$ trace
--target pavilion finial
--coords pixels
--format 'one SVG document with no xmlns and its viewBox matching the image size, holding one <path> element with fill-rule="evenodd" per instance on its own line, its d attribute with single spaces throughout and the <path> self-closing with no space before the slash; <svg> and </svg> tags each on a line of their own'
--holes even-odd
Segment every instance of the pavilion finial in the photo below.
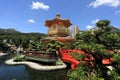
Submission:
<svg viewBox="0 0 120 80">
<path fill-rule="evenodd" d="M 60 14 L 58 12 L 56 15 L 56 19 L 60 19 Z"/>
</svg>

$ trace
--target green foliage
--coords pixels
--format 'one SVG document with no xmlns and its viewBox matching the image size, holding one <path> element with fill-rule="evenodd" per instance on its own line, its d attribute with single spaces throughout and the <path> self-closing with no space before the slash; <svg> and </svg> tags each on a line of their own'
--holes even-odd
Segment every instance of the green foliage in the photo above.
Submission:
<svg viewBox="0 0 120 80">
<path fill-rule="evenodd" d="M 110 70 L 110 76 L 109 76 L 111 80 L 120 80 L 120 76 L 117 72 L 116 70 Z"/>
<path fill-rule="evenodd" d="M 10 28 L 8 29 L 0 29 L 0 34 L 6 34 L 4 33 L 10 34 L 19 33 L 21 32 L 14 30 L 16 29 Z"/>
<path fill-rule="evenodd" d="M 80 78 L 84 80 L 83 76 L 84 78 L 86 75 L 85 76 L 86 72 L 83 70 L 85 70 L 84 67 L 79 66 L 76 70 L 72 71 L 73 70 L 69 70 L 67 75 L 68 75 L 69 80 L 80 80 Z"/>
<path fill-rule="evenodd" d="M 76 36 L 76 40 L 81 40 L 86 43 L 86 42 L 89 43 L 93 43 L 91 42 L 96 43 L 97 43 L 97 40 L 96 40 L 91 32 L 92 31 L 85 31 L 81 34 L 77 34 Z"/>
<path fill-rule="evenodd" d="M 76 41 L 79 40 L 83 41 L 83 43 L 89 43 L 102 44 L 106 47 L 104 48 L 111 49 L 119 49 L 120 45 L 120 31 L 119 33 L 120 30 L 115 28 L 114 27 L 109 25 L 110 23 L 110 21 L 108 20 L 101 20 L 96 23 L 97 27 L 96 28 L 89 31 L 86 31 L 76 35 Z"/>
<path fill-rule="evenodd" d="M 14 77 L 12 80 L 16 80 Z"/>
<path fill-rule="evenodd" d="M 82 50 L 86 53 L 89 54 L 90 54 L 95 58 L 95 62 L 98 64 L 102 64 L 102 58 L 106 58 L 105 57 L 109 58 L 113 55 L 111 54 L 109 54 L 105 48 L 105 46 L 101 44 L 87 43 L 81 43 L 81 41 L 79 41 L 77 42 L 76 40 L 76 45 L 77 43 L 76 47 L 77 49 Z M 77 57 L 79 58 L 79 54 Z M 73 57 L 75 55 L 74 53 Z"/>
<path fill-rule="evenodd" d="M 113 53 L 113 57 L 112 55 L 114 61 L 113 64 L 115 66 L 116 70 L 120 71 L 120 54 L 116 53 L 114 55 Z"/>
<path fill-rule="evenodd" d="M 76 35 L 76 41 L 74 45 L 73 43 L 74 48 L 81 50 L 82 50 L 86 53 L 93 56 L 94 58 L 94 60 L 92 61 L 88 60 L 83 67 L 83 65 L 81 65 L 75 69 L 74 71 L 70 70 L 69 70 L 67 75 L 69 79 L 70 80 L 104 80 L 105 77 L 109 75 L 103 76 L 106 71 L 105 65 L 102 64 L 102 59 L 105 58 L 113 58 L 114 60 L 114 62 L 110 64 L 114 66 L 115 66 L 116 70 L 112 72 L 111 71 L 110 80 L 119 80 L 120 78 L 119 74 L 118 74 L 120 70 L 120 55 L 117 53 L 112 54 L 107 51 L 107 49 L 112 49 L 112 50 L 116 49 L 120 49 L 120 32 L 118 31 L 116 31 L 114 27 L 110 26 L 110 21 L 108 20 L 101 20 L 96 23 L 97 28 L 90 30 L 91 31 L 86 31 Z M 75 59 L 80 60 L 82 59 L 81 56 L 75 53 L 71 53 L 71 54 Z M 94 67 L 89 66 L 91 61 L 94 65 Z M 81 64 L 81 62 L 79 63 Z M 105 72 L 104 70 L 105 68 Z"/>
<path fill-rule="evenodd" d="M 1 40 L 0 41 L 0 51 L 5 52 L 9 51 L 9 46 L 5 45 L 7 44 L 5 43 Z"/>
<path fill-rule="evenodd" d="M 25 57 L 22 55 L 18 54 L 14 57 L 14 61 L 17 61 L 15 62 L 25 60 Z"/>
<path fill-rule="evenodd" d="M 45 34 L 39 33 L 22 33 L 13 29 L 0 29 L 0 48 L 3 52 L 5 48 L 4 47 L 5 44 L 7 46 L 7 50 L 5 50 L 6 52 L 10 50 L 8 49 L 10 49 L 8 45 L 15 45 L 17 47 L 21 46 L 22 48 L 23 46 L 24 50 L 28 48 L 28 44 L 30 43 L 30 40 L 34 40 L 35 41 L 40 42 L 40 40 L 41 38 L 47 36 Z"/>
<path fill-rule="evenodd" d="M 100 39 L 101 39 L 102 42 L 106 43 L 106 46 L 109 46 L 108 49 L 112 49 L 119 48 L 120 46 L 120 34 L 119 34 L 115 32 L 107 32 L 107 33 L 102 35 Z"/>
<path fill-rule="evenodd" d="M 120 61 L 120 54 L 113 54 L 113 57 L 114 61 Z"/>
<path fill-rule="evenodd" d="M 88 70 L 90 69 L 89 65 L 88 65 L 85 63 L 80 63 L 82 64 L 78 67 L 73 71 L 74 70 L 69 70 L 67 74 L 67 75 L 69 79 L 70 80 L 103 80 L 105 79 L 101 78 L 100 71 L 101 73 L 100 69 L 99 72 L 96 72 L 92 71 L 92 72 Z"/>
<path fill-rule="evenodd" d="M 96 26 L 100 28 L 105 28 L 103 27 L 109 26 L 110 22 L 109 20 L 101 20 L 97 22 L 96 25 Z"/>
<path fill-rule="evenodd" d="M 44 45 L 43 43 L 39 41 L 39 42 L 33 40 L 32 39 L 28 45 L 28 50 L 31 51 L 41 51 Z"/>
<path fill-rule="evenodd" d="M 60 59 L 59 59 L 56 61 L 56 65 L 63 65 L 63 61 Z"/>
<path fill-rule="evenodd" d="M 54 39 L 52 39 L 51 38 L 50 43 L 48 43 L 46 47 L 48 52 L 55 52 L 59 50 L 59 48 L 66 48 L 65 44 Z"/>
<path fill-rule="evenodd" d="M 101 44 L 96 44 L 91 42 L 91 43 L 88 42 L 88 43 L 85 42 L 81 40 L 78 40 L 75 42 L 76 48 L 80 50 L 84 50 L 85 52 L 87 51 L 88 52 L 91 53 L 91 52 L 99 51 L 101 53 L 102 52 L 103 53 L 102 51 L 105 51 L 105 46 Z M 101 52 L 100 51 L 101 51 Z"/>
<path fill-rule="evenodd" d="M 103 44 L 107 49 L 111 49 L 118 48 L 120 47 L 120 35 L 118 31 L 120 30 L 118 30 L 112 26 L 108 25 L 110 24 L 110 21 L 108 20 L 100 20 L 100 21 L 95 24 L 98 26 L 98 29 L 94 31 L 94 36 L 97 40 L 99 43 L 99 44 Z"/>
<path fill-rule="evenodd" d="M 79 61 L 81 61 L 85 58 L 85 54 L 81 54 L 81 56 L 79 53 L 75 52 L 71 52 L 70 55 L 74 58 Z"/>
</svg>

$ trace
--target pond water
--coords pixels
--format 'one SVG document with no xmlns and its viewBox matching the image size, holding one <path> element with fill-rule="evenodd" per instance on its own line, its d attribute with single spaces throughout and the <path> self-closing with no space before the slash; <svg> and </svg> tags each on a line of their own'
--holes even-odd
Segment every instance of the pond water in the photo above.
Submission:
<svg viewBox="0 0 120 80">
<path fill-rule="evenodd" d="M 66 69 L 62 70 L 48 71 L 39 71 L 32 69 L 29 67 L 25 65 L 17 65 L 11 66 L 4 63 L 8 58 L 4 57 L 0 58 L 0 80 L 67 80 L 66 76 L 67 70 Z"/>
</svg>

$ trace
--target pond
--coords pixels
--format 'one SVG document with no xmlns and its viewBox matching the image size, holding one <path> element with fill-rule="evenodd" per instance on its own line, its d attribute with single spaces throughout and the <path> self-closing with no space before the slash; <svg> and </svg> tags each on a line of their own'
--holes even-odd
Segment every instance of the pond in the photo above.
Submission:
<svg viewBox="0 0 120 80">
<path fill-rule="evenodd" d="M 5 57 L 0 58 L 0 80 L 67 80 L 66 76 L 67 70 L 67 69 L 60 70 L 50 71 L 39 71 L 32 69 L 29 67 L 25 65 L 17 65 L 11 66 L 4 63 L 8 58 L 7 56 Z"/>
</svg>

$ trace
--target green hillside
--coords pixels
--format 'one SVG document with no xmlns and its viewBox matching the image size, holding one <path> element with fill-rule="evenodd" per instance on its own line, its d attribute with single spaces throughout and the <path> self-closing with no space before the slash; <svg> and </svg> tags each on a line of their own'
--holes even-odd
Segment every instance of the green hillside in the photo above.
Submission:
<svg viewBox="0 0 120 80">
<path fill-rule="evenodd" d="M 15 45 L 16 47 L 21 46 L 25 49 L 27 48 L 31 40 L 36 42 L 40 42 L 40 40 L 41 38 L 46 36 L 46 34 L 40 33 L 32 33 L 34 32 L 30 33 L 24 33 L 17 31 L 14 29 L 0 29 L 0 50 L 6 49 L 5 48 L 6 46 L 7 48 L 6 44 Z M 6 51 L 8 50 L 4 50 Z"/>
</svg>

